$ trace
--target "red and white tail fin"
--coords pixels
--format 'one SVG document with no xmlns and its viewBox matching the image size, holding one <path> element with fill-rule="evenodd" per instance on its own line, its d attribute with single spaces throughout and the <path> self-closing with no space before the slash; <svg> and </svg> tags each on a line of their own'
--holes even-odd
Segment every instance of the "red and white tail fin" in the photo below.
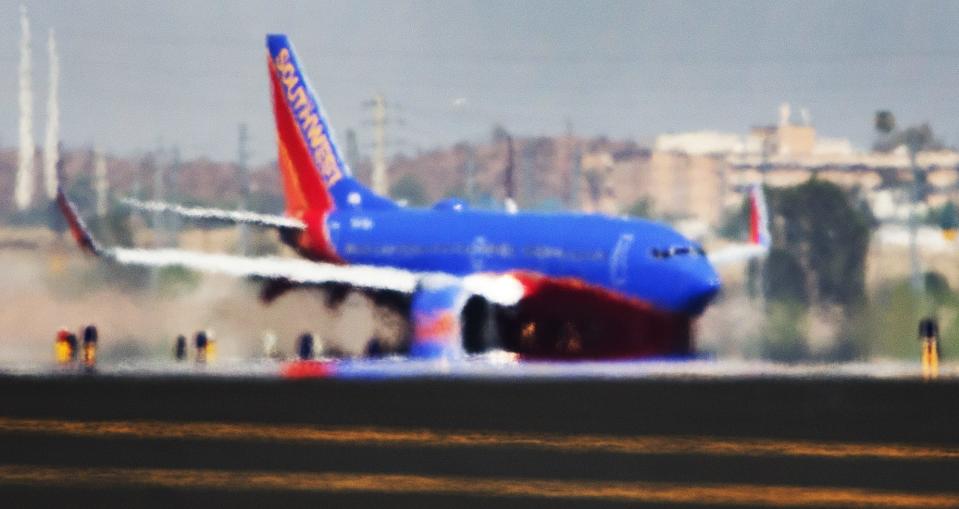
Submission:
<svg viewBox="0 0 959 509">
<path fill-rule="evenodd" d="M 762 186 L 761 184 L 754 184 L 750 187 L 749 196 L 750 216 L 749 220 L 750 230 L 750 243 L 768 248 L 771 246 L 771 237 L 769 229 L 769 223 L 767 206 Z"/>
<path fill-rule="evenodd" d="M 724 265 L 728 263 L 738 263 L 752 259 L 764 257 L 768 254 L 771 244 L 771 237 L 769 229 L 767 205 L 761 185 L 755 184 L 750 187 L 749 194 L 749 242 L 732 245 L 726 247 L 718 251 L 712 252 L 707 256 L 713 265 Z"/>
<path fill-rule="evenodd" d="M 329 139 L 321 122 L 317 106 L 313 101 L 299 69 L 295 56 L 289 43 L 284 36 L 268 36 L 267 41 L 269 52 L 268 62 L 274 115 L 276 124 L 278 151 L 278 163 L 282 178 L 286 202 L 286 215 L 303 220 L 306 213 L 311 210 L 326 212 L 334 208 L 334 204 L 327 187 L 334 185 L 344 176 L 336 163 L 329 164 L 329 160 L 333 157 Z M 324 172 L 322 179 L 317 167 Z"/>
<path fill-rule="evenodd" d="M 337 148 L 331 128 L 318 98 L 313 91 L 298 60 L 291 42 L 282 34 L 267 35 L 268 62 L 279 153 L 278 159 L 286 198 L 286 214 L 309 223 L 308 215 L 324 214 L 334 209 L 347 209 L 395 208 L 396 203 L 377 195 L 355 180 Z"/>
</svg>

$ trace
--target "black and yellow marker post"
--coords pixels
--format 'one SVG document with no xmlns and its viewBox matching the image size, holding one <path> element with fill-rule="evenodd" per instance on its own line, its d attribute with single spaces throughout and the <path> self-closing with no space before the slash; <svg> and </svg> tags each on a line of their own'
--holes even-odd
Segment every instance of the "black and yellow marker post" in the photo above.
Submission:
<svg viewBox="0 0 959 509">
<path fill-rule="evenodd" d="M 919 326 L 919 337 L 921 348 L 921 362 L 922 376 L 924 380 L 937 379 L 939 370 L 939 333 L 937 321 L 932 318 L 925 318 L 920 321 Z"/>
<path fill-rule="evenodd" d="M 72 363 L 76 358 L 76 349 L 77 345 L 76 336 L 70 332 L 65 328 L 60 328 L 57 332 L 55 342 L 55 347 L 54 351 L 57 364 L 64 365 Z"/>
<path fill-rule="evenodd" d="M 195 336 L 196 362 L 199 364 L 205 364 L 207 361 L 207 356 L 208 338 L 205 331 L 198 331 Z"/>
<path fill-rule="evenodd" d="M 177 362 L 181 362 L 187 359 L 187 342 L 186 337 L 182 335 L 178 335 L 175 342 L 174 353 L 174 357 Z"/>
<path fill-rule="evenodd" d="M 299 359 L 306 361 L 314 359 L 314 338 L 312 334 L 307 332 L 300 335 L 297 342 L 297 351 Z"/>
<path fill-rule="evenodd" d="M 98 341 L 98 331 L 95 325 L 87 325 L 83 331 L 83 363 L 85 368 L 90 369 L 94 368 L 96 364 Z"/>
<path fill-rule="evenodd" d="M 217 353 L 217 342 L 215 334 L 212 330 L 207 331 L 207 342 L 205 350 L 206 362 L 209 363 L 213 363 L 216 361 Z"/>
</svg>

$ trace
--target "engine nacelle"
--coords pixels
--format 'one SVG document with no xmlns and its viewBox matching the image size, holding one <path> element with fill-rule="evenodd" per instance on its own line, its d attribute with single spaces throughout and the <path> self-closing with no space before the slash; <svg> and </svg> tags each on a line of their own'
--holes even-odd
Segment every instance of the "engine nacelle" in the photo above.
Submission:
<svg viewBox="0 0 959 509">
<path fill-rule="evenodd" d="M 439 276 L 424 277 L 412 298 L 411 317 L 413 332 L 410 355 L 415 358 L 435 359 L 440 358 L 459 358 L 465 356 L 462 337 L 462 310 L 470 295 L 458 278 Z"/>
</svg>

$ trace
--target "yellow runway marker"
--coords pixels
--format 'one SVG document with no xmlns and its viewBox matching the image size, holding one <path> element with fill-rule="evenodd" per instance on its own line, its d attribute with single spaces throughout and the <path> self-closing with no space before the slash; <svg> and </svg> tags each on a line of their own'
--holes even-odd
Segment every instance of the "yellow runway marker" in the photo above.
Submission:
<svg viewBox="0 0 959 509">
<path fill-rule="evenodd" d="M 134 421 L 99 421 L 81 422 L 61 420 L 27 419 L 0 417 L 0 433 L 31 433 L 91 437 L 115 438 L 206 440 L 228 440 L 293 443 L 341 443 L 371 446 L 464 447 L 517 447 L 562 452 L 600 452 L 639 455 L 691 455 L 844 458 L 893 459 L 919 461 L 959 459 L 959 448 L 888 444 L 837 443 L 788 440 L 650 436 L 628 437 L 609 436 L 514 433 L 486 431 L 462 431 L 409 430 L 382 428 L 345 428 L 237 423 Z"/>
<path fill-rule="evenodd" d="M 596 499 L 640 503 L 690 503 L 716 505 L 752 505 L 786 507 L 818 506 L 843 507 L 959 507 L 959 494 L 912 494 L 888 491 L 841 488 L 808 488 L 738 484 L 724 485 L 691 485 L 666 483 L 573 481 L 350 473 L 261 472 L 214 470 L 168 469 L 65 468 L 12 465 L 0 467 L 0 484 L 113 487 L 118 486 L 147 486 L 179 489 L 266 490 L 320 492 L 367 492 L 397 494 L 450 494 L 476 496 L 500 496 L 561 499 Z"/>
</svg>

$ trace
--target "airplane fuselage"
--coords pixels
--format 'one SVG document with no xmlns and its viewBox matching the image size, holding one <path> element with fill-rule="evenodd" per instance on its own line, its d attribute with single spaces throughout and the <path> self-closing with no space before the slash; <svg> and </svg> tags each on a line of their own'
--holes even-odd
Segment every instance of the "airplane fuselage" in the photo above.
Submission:
<svg viewBox="0 0 959 509">
<path fill-rule="evenodd" d="M 395 267 L 420 272 L 442 272 L 457 275 L 527 271 L 551 278 L 570 278 L 644 302 L 664 311 L 689 315 L 699 314 L 719 290 L 720 280 L 700 247 L 671 228 L 656 222 L 571 213 L 505 213 L 492 211 L 396 208 L 384 210 L 333 211 L 325 222 L 336 254 L 348 263 Z"/>
</svg>

